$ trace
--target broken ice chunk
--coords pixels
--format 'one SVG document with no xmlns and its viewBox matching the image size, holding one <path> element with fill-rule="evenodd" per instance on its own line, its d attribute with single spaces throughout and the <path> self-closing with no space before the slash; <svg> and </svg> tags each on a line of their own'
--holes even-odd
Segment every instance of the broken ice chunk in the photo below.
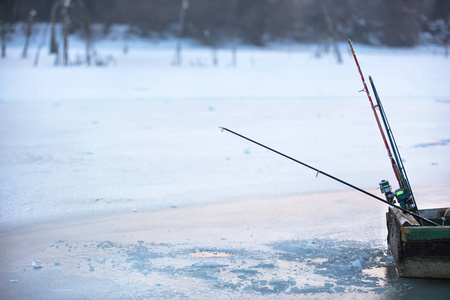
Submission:
<svg viewBox="0 0 450 300">
<path fill-rule="evenodd" d="M 43 268 L 42 262 L 35 260 L 33 260 L 32 263 L 32 265 L 34 269 L 38 269 Z"/>
<path fill-rule="evenodd" d="M 358 269 L 362 269 L 362 267 L 361 263 L 359 259 L 358 259 L 354 261 L 353 260 L 352 265 L 353 267 Z"/>
</svg>

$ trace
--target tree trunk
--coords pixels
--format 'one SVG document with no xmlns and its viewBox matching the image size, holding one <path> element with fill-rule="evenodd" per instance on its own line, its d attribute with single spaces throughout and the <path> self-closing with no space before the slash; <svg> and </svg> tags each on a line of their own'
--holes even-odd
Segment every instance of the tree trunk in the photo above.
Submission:
<svg viewBox="0 0 450 300">
<path fill-rule="evenodd" d="M 218 50 L 216 46 L 213 46 L 212 53 L 212 62 L 214 66 L 218 66 L 218 58 L 217 54 Z"/>
<path fill-rule="evenodd" d="M 449 43 L 450 37 L 447 37 L 445 41 L 445 57 L 447 58 L 449 54 Z"/>
<path fill-rule="evenodd" d="M 232 47 L 232 67 L 236 67 L 237 65 L 237 42 L 234 42 L 234 43 Z"/>
<path fill-rule="evenodd" d="M 44 30 L 42 37 L 41 43 L 40 43 L 36 52 L 36 54 L 34 62 L 34 66 L 36 67 L 38 65 L 40 53 L 41 49 L 44 47 L 47 35 L 49 24 L 50 23 L 47 23 Z"/>
<path fill-rule="evenodd" d="M 173 63 L 176 66 L 180 66 L 182 62 L 181 53 L 181 40 L 183 36 L 185 22 L 185 18 L 186 12 L 189 6 L 189 1 L 187 0 L 182 0 L 182 4 L 180 12 L 179 25 L 178 38 L 176 46 L 176 52 L 175 57 Z"/>
<path fill-rule="evenodd" d="M 70 22 L 68 18 L 69 18 L 67 14 L 65 14 L 65 15 L 63 18 L 63 25 L 62 23 L 63 31 L 63 53 L 64 65 L 68 65 L 68 59 L 69 61 L 68 52 L 68 38 L 69 24 Z"/>
<path fill-rule="evenodd" d="M 58 44 L 56 40 L 56 34 L 55 30 L 56 16 L 57 9 L 61 2 L 60 0 L 55 0 L 52 6 L 51 11 L 50 17 L 51 27 L 51 34 L 50 49 L 50 53 L 53 54 L 53 53 L 58 54 L 58 48 L 59 48 Z"/>
<path fill-rule="evenodd" d="M 324 2 L 327 0 L 320 0 L 322 11 L 324 15 L 325 19 L 327 25 L 328 33 L 332 41 L 333 46 L 336 57 L 338 63 L 342 63 L 342 57 L 337 44 L 336 35 L 336 31 L 328 10 L 327 3 Z"/>
<path fill-rule="evenodd" d="M 1 57 L 4 58 L 6 57 L 6 24 L 2 21 L 4 20 L 0 20 L 1 32 L 1 39 L 2 43 L 1 48 Z"/>
<path fill-rule="evenodd" d="M 29 44 L 29 40 L 32 32 L 32 29 L 34 18 L 36 15 L 36 9 L 35 11 L 34 9 L 30 11 L 29 16 L 27 27 L 26 35 L 26 39 L 25 44 L 22 55 L 22 58 L 26 58 L 27 56 L 27 52 Z"/>
<path fill-rule="evenodd" d="M 66 67 L 69 63 L 68 46 L 68 38 L 70 22 L 70 16 L 69 18 L 68 10 L 70 6 L 70 0 L 64 0 L 62 12 L 62 21 L 63 41 L 63 57 L 64 61 L 63 62 Z"/>
<path fill-rule="evenodd" d="M 91 65 L 91 50 L 92 42 L 91 25 L 89 13 L 83 1 L 84 0 L 79 0 L 77 1 L 82 11 L 83 20 L 85 33 L 86 35 L 86 61 L 87 65 Z"/>
</svg>

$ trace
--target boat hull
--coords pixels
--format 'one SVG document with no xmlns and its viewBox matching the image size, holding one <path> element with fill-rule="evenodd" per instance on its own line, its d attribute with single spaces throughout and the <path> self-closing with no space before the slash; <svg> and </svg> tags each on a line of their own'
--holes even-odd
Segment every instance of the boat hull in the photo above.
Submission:
<svg viewBox="0 0 450 300">
<path fill-rule="evenodd" d="M 400 277 L 430 278 L 443 279 L 450 279 L 450 226 L 448 226 L 448 221 L 442 226 L 422 226 L 410 215 L 390 206 L 386 215 L 388 231 L 388 241 L 389 249 L 396 262 L 397 270 Z M 421 215 L 440 224 L 447 209 L 429 209 L 420 211 Z"/>
</svg>

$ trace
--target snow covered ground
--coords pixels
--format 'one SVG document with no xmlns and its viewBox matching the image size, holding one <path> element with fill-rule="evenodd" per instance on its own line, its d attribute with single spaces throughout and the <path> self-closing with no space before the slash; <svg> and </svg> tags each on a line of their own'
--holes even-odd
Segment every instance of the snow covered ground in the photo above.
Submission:
<svg viewBox="0 0 450 300">
<path fill-rule="evenodd" d="M 389 260 L 379 261 L 385 250 L 384 206 L 314 172 L 220 130 L 222 125 L 376 194 L 379 180 L 386 179 L 396 186 L 393 174 L 374 119 L 354 62 L 344 43 L 340 48 L 345 52 L 343 64 L 337 64 L 331 55 L 316 59 L 312 46 L 237 49 L 237 67 L 231 67 L 231 50 L 219 50 L 219 66 L 212 66 L 210 49 L 191 46 L 184 50 L 182 67 L 170 66 L 174 51 L 170 44 L 130 43 L 128 55 L 122 52 L 120 42 L 110 42 L 96 44 L 97 52 L 104 57 L 111 55 L 116 62 L 108 67 L 53 66 L 54 57 L 42 49 L 39 66 L 33 67 L 35 48 L 30 48 L 29 59 L 21 59 L 21 49 L 18 42 L 8 49 L 8 58 L 0 60 L 0 232 L 3 275 L 0 293 L 16 298 L 38 292 L 38 298 L 119 297 L 183 297 L 206 298 L 207 294 L 226 297 L 306 297 L 312 293 L 318 297 L 363 297 L 368 292 L 375 298 L 403 295 L 409 286 L 420 288 L 413 281 L 396 281 L 390 285 L 386 275 L 362 275 L 375 268 L 389 267 Z M 364 73 L 373 77 L 392 127 L 420 208 L 448 205 L 450 197 L 449 147 L 450 139 L 450 61 L 439 48 L 391 49 L 354 45 Z M 226 250 L 234 255 L 228 257 L 191 257 L 195 249 Z M 335 228 L 308 225 L 305 230 L 298 230 L 303 219 L 313 223 L 318 214 L 325 216 Z M 339 277 L 341 265 L 332 264 L 332 260 L 342 260 L 339 249 L 351 256 L 343 262 L 347 285 Z M 84 55 L 82 44 L 75 42 L 71 47 L 71 57 Z M 160 226 L 172 234 L 165 241 L 162 234 L 151 236 Z M 306 265 L 293 267 L 289 255 L 304 261 Z M 192 293 L 190 280 L 194 280 L 203 294 Z M 32 260 L 46 261 L 43 268 L 32 268 Z M 257 210 L 260 214 L 243 214 L 232 209 Z M 345 213 L 347 218 L 330 221 L 336 212 Z M 306 200 L 325 192 L 316 205 Z M 262 238 L 249 242 L 248 229 Z M 62 283 L 51 289 L 42 288 L 49 281 Z M 283 208 L 275 214 L 271 203 L 281 203 Z M 283 221 L 292 209 L 296 210 L 295 218 Z M 298 279 L 305 274 L 317 284 Z M 97 281 L 104 289 L 94 290 L 93 283 Z M 292 197 L 299 197 L 301 205 L 295 206 Z M 70 287 L 70 280 L 75 280 L 78 288 Z M 210 233 L 208 226 L 222 228 Z M 352 205 L 344 205 L 336 199 L 343 199 Z M 439 293 L 442 287 L 427 287 Z M 172 218 L 181 218 L 185 223 L 175 222 Z M 203 225 L 190 227 L 197 220 Z M 208 214 L 216 218 L 203 220 Z M 57 260 L 63 254 L 64 264 Z"/>
</svg>

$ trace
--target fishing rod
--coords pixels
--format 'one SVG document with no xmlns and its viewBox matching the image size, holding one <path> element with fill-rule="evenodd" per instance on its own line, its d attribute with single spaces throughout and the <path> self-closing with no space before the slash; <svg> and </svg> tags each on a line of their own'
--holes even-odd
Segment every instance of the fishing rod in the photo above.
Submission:
<svg viewBox="0 0 450 300">
<path fill-rule="evenodd" d="M 385 127 L 386 132 L 388 136 L 396 162 L 399 167 L 400 173 L 400 178 L 402 185 L 401 185 L 405 191 L 407 195 L 406 194 L 407 199 L 411 199 L 413 206 L 413 211 L 418 214 L 418 211 L 415 199 L 412 190 L 409 180 L 407 176 L 405 168 L 403 164 L 403 161 L 400 155 L 397 144 L 394 137 L 392 130 L 390 126 L 384 109 L 381 102 L 380 98 L 378 94 L 373 80 L 371 76 L 369 76 L 369 80 L 377 102 L 377 106 L 380 112 L 381 117 Z"/>
<path fill-rule="evenodd" d="M 384 203 L 396 208 L 428 223 L 437 226 L 442 226 L 434 222 L 415 213 L 396 205 L 366 191 L 347 182 L 329 174 L 307 164 L 291 157 L 276 150 L 271 148 L 251 139 L 233 131 L 224 127 L 218 127 L 222 132 L 226 131 L 237 136 L 264 148 L 277 154 L 317 172 L 317 176 L 321 174 L 332 179 L 352 188 L 373 198 Z"/>
<path fill-rule="evenodd" d="M 357 58 L 350 39 L 349 38 L 348 42 L 350 46 L 351 50 L 353 56 L 363 83 L 364 89 L 370 102 L 376 121 L 386 149 L 388 153 L 389 158 L 397 180 L 401 189 L 403 189 L 402 183 L 400 177 L 400 171 L 394 159 L 390 149 L 383 130 L 379 119 L 373 102 L 368 88 L 367 87 L 364 77 Z"/>
</svg>

